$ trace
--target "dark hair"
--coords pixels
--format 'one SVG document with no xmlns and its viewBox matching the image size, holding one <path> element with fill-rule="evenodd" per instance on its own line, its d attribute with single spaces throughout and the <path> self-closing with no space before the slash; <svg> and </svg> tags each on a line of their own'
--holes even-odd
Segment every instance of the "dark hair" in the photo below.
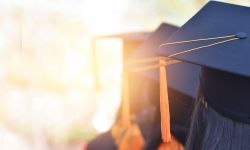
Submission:
<svg viewBox="0 0 250 150">
<path fill-rule="evenodd" d="M 212 108 L 207 103 L 204 98 L 204 96 L 200 93 L 196 102 L 191 121 L 191 126 L 186 145 L 185 146 L 185 150 L 250 150 L 250 125 L 243 123 L 231 120 L 230 118 L 227 118 L 218 113 Z"/>
</svg>

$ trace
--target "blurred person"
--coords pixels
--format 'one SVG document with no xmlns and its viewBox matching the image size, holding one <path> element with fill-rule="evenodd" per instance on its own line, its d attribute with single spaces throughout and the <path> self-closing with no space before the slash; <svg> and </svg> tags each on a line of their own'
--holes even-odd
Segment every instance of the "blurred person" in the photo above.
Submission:
<svg viewBox="0 0 250 150">
<path fill-rule="evenodd" d="M 199 67 L 197 66 L 185 63 L 179 63 L 164 67 L 168 71 L 163 74 L 159 72 L 158 64 L 154 65 L 155 61 L 158 63 L 158 56 L 156 55 L 156 51 L 161 43 L 173 34 L 179 28 L 177 27 L 163 22 L 158 28 L 133 54 L 130 59 L 131 59 L 129 68 L 138 72 L 132 74 L 138 77 L 133 81 L 141 81 L 139 88 L 142 93 L 140 98 L 143 106 L 141 110 L 136 117 L 138 123 L 142 132 L 145 141 L 144 150 L 162 149 L 183 149 L 183 144 L 185 144 L 187 134 L 189 127 L 189 119 L 191 115 L 191 112 L 196 93 L 196 89 L 198 84 L 198 79 Z M 162 117 L 161 116 L 162 103 L 159 102 L 166 99 L 161 99 L 162 88 L 160 88 L 162 79 L 160 78 L 163 76 L 167 77 L 168 83 L 164 81 L 167 85 L 168 88 L 166 89 L 169 101 L 170 121 L 171 126 L 170 130 L 172 134 L 172 140 L 168 142 L 162 140 L 161 120 L 166 118 Z"/>
</svg>

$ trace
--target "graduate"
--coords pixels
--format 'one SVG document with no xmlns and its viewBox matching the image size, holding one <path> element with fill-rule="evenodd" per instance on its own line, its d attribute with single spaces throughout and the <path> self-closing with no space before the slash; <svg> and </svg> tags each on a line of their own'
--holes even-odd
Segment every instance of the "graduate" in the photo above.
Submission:
<svg viewBox="0 0 250 150">
<path fill-rule="evenodd" d="M 161 45 L 158 52 L 162 55 L 172 59 L 179 60 L 202 66 L 200 77 L 200 83 L 199 92 L 193 113 L 191 127 L 185 149 L 188 150 L 250 150 L 250 67 L 250 21 L 250 8 L 246 7 L 219 2 L 214 1 L 210 1 L 177 32 Z"/>
<path fill-rule="evenodd" d="M 133 71 L 133 68 L 137 68 L 136 64 L 130 63 L 133 61 L 137 61 L 136 55 L 139 53 L 140 59 L 145 54 L 149 52 L 153 52 L 161 42 L 168 38 L 173 32 L 177 30 L 177 27 L 164 23 L 158 27 L 156 31 L 151 34 L 145 41 L 144 43 L 139 46 L 125 64 L 124 69 L 126 72 L 124 76 L 128 77 L 127 82 L 129 83 L 123 82 L 123 89 L 126 89 L 127 86 L 129 89 L 123 91 L 124 96 L 123 97 L 122 103 L 118 119 L 112 128 L 111 132 L 113 136 L 117 146 L 119 150 L 127 150 L 131 149 L 136 150 L 141 150 L 145 148 L 148 143 L 148 139 L 154 135 L 152 131 L 155 126 L 160 124 L 160 121 L 155 122 L 160 117 L 157 115 L 159 111 L 159 81 L 155 81 L 139 73 Z M 126 119 L 123 118 L 131 118 L 130 124 L 125 122 L 130 122 Z M 130 110 L 130 115 L 125 111 Z M 126 100 L 126 97 L 130 99 L 128 105 L 128 100 Z M 160 139 L 157 143 L 162 142 Z M 159 131 L 159 138 L 161 135 Z M 130 107 L 124 108 L 129 105 Z M 143 141 L 139 138 L 142 137 Z M 149 144 L 153 145 L 154 143 Z M 157 144 L 156 147 L 159 145 Z M 157 116 L 157 118 L 154 117 Z"/>
<path fill-rule="evenodd" d="M 155 107 L 153 122 L 151 118 L 152 111 L 151 107 L 144 107 L 144 109 L 141 113 L 137 115 L 137 120 L 145 140 L 144 150 L 169 149 L 175 150 L 179 149 L 183 149 L 183 145 L 185 144 L 187 132 L 188 132 L 191 113 L 196 95 L 197 87 L 198 89 L 199 73 L 200 68 L 201 67 L 186 63 L 180 63 L 167 66 L 168 74 L 163 74 L 167 79 L 168 83 L 167 94 L 168 92 L 170 118 L 171 122 L 170 124 L 171 128 L 170 128 L 172 135 L 172 141 L 168 142 L 162 140 L 162 136 L 161 129 L 162 129 L 161 118 L 165 119 L 161 112 L 160 101 L 161 97 L 160 92 L 162 90 L 159 83 L 161 79 L 160 80 L 160 75 L 158 61 L 158 57 L 155 53 L 161 43 L 164 41 L 178 29 L 176 26 L 171 25 L 163 23 L 131 56 L 129 66 L 129 70 L 135 71 L 134 76 L 138 76 L 143 79 L 144 82 L 141 82 L 140 89 L 145 91 L 144 95 L 147 96 L 141 99 L 145 102 L 144 103 L 148 102 Z M 167 146 L 162 146 L 164 142 L 168 143 Z"/>
<path fill-rule="evenodd" d="M 122 51 L 123 57 L 123 61 L 126 62 L 126 61 L 132 52 L 133 53 L 136 48 L 148 37 L 150 33 L 148 32 L 140 32 L 136 33 L 129 33 L 110 35 L 97 37 L 93 39 L 93 44 L 97 41 L 101 39 L 117 38 L 122 40 L 123 44 L 123 49 L 122 47 L 123 53 Z M 110 130 L 106 132 L 99 135 L 95 138 L 88 142 L 86 150 L 116 150 L 117 148 L 117 144 Z M 120 108 L 118 114 L 116 118 L 116 122 L 117 122 L 121 119 L 120 112 L 122 108 Z M 135 108 L 130 109 L 131 113 L 130 111 L 131 114 L 136 114 L 137 110 L 136 106 Z M 139 96 L 139 93 L 135 95 L 132 98 Z M 93 45 L 93 49 L 95 52 L 95 45 Z"/>
</svg>

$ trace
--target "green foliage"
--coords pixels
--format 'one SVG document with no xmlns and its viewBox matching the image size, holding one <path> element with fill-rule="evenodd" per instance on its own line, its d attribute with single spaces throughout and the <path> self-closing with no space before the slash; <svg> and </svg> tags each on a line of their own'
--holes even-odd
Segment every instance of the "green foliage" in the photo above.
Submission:
<svg viewBox="0 0 250 150">
<path fill-rule="evenodd" d="M 97 133 L 92 129 L 91 129 L 84 127 L 74 127 L 70 129 L 67 133 L 65 137 L 65 140 L 70 143 L 79 141 L 83 140 L 81 141 L 88 141 L 96 136 Z"/>
</svg>

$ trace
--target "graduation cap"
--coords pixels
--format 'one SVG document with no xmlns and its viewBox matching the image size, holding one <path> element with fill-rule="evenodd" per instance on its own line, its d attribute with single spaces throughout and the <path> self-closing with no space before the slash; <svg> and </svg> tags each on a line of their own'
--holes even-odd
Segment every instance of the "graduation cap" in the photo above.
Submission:
<svg viewBox="0 0 250 150">
<path fill-rule="evenodd" d="M 231 76 L 235 79 L 236 75 L 238 79 L 248 78 L 244 80 L 249 82 L 250 72 L 249 66 L 250 62 L 250 38 L 248 37 L 250 34 L 250 24 L 249 20 L 250 16 L 250 8 L 236 5 L 213 1 L 210 1 L 193 17 L 166 41 L 161 44 L 158 53 L 169 58 L 195 64 L 207 68 L 216 70 L 224 73 L 224 77 Z M 232 119 L 244 122 L 250 123 L 250 108 L 249 110 L 250 101 L 246 98 L 250 97 L 242 97 L 244 98 L 230 99 L 222 98 L 221 100 L 213 99 L 207 99 L 208 103 L 217 111 Z M 237 90 L 233 93 L 237 95 L 246 94 L 249 90 L 249 85 L 244 88 L 242 86 L 238 86 L 243 90 Z M 238 84 L 236 80 L 236 85 L 227 83 L 231 89 L 232 88 Z M 218 81 L 218 85 L 212 85 L 215 87 L 220 85 Z M 226 94 L 232 95 L 230 92 Z M 224 91 L 224 88 L 219 90 Z"/>
<path fill-rule="evenodd" d="M 182 141 L 184 144 L 183 136 L 179 136 L 180 128 L 177 128 L 178 124 L 183 126 L 187 125 L 187 121 L 189 117 L 189 112 L 192 105 L 192 99 L 195 97 L 196 89 L 198 82 L 199 67 L 194 65 L 182 62 L 179 63 L 168 61 L 166 65 L 166 59 L 158 57 L 155 53 L 161 43 L 164 41 L 178 29 L 178 27 L 171 25 L 163 23 L 135 52 L 130 58 L 130 60 L 126 68 L 132 72 L 137 72 L 141 75 L 144 76 L 158 84 L 160 83 L 162 87 L 160 88 L 161 92 L 160 96 L 161 101 L 162 133 L 162 138 L 164 142 L 169 142 L 171 135 L 170 136 L 169 116 L 169 110 L 171 116 L 171 124 L 174 126 L 170 128 L 175 136 L 176 135 L 178 140 Z M 168 63 L 167 70 L 165 73 L 165 68 Z M 159 78 L 159 74 L 163 74 L 164 75 Z M 167 89 L 166 84 L 166 79 L 168 80 Z M 169 99 L 170 103 L 168 104 L 168 100 L 165 99 Z M 160 73 L 158 68 L 161 68 Z M 170 104 L 170 111 L 168 108 Z M 160 61 L 160 64 L 157 63 Z M 162 107 L 166 106 L 165 108 Z M 158 99 L 158 97 L 155 98 Z"/>
<path fill-rule="evenodd" d="M 94 38 L 94 41 L 102 39 L 121 39 L 122 41 L 122 52 L 124 63 L 127 60 L 137 47 L 139 47 L 142 42 L 147 39 L 150 34 L 150 32 L 133 32 L 129 33 L 120 33 L 108 35 L 99 36 Z"/>
<path fill-rule="evenodd" d="M 198 82 L 198 77 L 197 79 L 200 69 L 200 67 L 195 65 L 184 62 L 180 62 L 172 65 L 169 65 L 167 74 L 168 84 L 169 88 L 170 88 L 182 94 L 191 98 L 195 98 L 196 96 L 196 90 Z M 179 28 L 175 26 L 168 24 L 164 23 L 153 33 L 152 33 L 150 37 L 141 45 L 139 47 L 131 56 L 129 60 L 133 63 L 135 60 L 135 64 L 132 65 L 131 68 L 137 68 L 142 69 L 140 68 L 148 67 L 147 64 L 143 64 L 138 63 L 137 65 L 137 59 L 140 63 L 144 57 L 146 62 L 148 57 L 150 59 L 152 58 L 158 60 L 158 55 L 156 52 L 160 44 L 161 44 L 169 38 L 172 34 L 176 32 Z M 158 83 L 159 81 L 159 72 L 156 68 L 151 70 L 139 73 L 146 77 L 153 80 Z"/>
<path fill-rule="evenodd" d="M 101 86 L 99 76 L 99 72 L 98 68 L 99 68 L 98 64 L 97 55 L 98 53 L 97 42 L 103 40 L 107 40 L 107 41 L 116 39 L 120 39 L 122 43 L 122 50 L 121 54 L 122 54 L 123 63 L 125 63 L 128 58 L 131 54 L 150 34 L 150 32 L 132 32 L 130 33 L 121 33 L 106 35 L 98 36 L 93 38 L 91 42 L 92 42 L 92 48 L 93 66 L 93 73 L 95 80 L 95 89 L 99 90 Z"/>
</svg>

